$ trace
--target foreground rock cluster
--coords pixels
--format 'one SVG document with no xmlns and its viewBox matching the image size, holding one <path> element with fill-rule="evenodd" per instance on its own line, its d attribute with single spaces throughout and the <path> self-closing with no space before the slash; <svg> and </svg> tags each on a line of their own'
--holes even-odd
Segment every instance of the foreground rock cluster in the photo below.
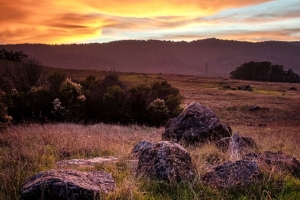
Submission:
<svg viewBox="0 0 300 200">
<path fill-rule="evenodd" d="M 200 178 L 203 184 L 213 188 L 226 189 L 234 187 L 243 188 L 255 183 L 261 178 L 262 169 L 271 171 L 278 170 L 283 170 L 295 176 L 300 178 L 300 164 L 298 160 L 291 156 L 278 152 L 257 152 L 257 146 L 255 142 L 252 138 L 242 136 L 237 133 L 232 134 L 230 126 L 223 123 L 219 120 L 212 110 L 197 103 L 192 103 L 177 117 L 169 121 L 162 136 L 163 141 L 155 142 L 144 140 L 135 145 L 131 153 L 132 161 L 135 165 L 136 176 L 169 183 L 188 182 L 195 180 L 196 175 L 190 154 L 182 145 L 192 146 L 193 148 L 197 148 L 206 142 L 213 142 L 219 150 L 228 153 L 230 160 L 212 168 Z M 101 193 L 106 194 L 115 190 L 116 184 L 111 174 L 104 172 L 84 172 L 67 169 L 63 170 L 52 170 L 40 173 L 28 179 L 23 185 L 21 192 L 21 199 L 25 200 L 46 199 L 52 200 L 53 199 L 99 199 Z M 107 158 L 77 159 L 57 162 L 57 165 L 66 167 L 70 165 L 76 165 L 90 166 L 99 163 L 108 162 L 115 163 L 119 159 L 112 157 Z"/>
</svg>

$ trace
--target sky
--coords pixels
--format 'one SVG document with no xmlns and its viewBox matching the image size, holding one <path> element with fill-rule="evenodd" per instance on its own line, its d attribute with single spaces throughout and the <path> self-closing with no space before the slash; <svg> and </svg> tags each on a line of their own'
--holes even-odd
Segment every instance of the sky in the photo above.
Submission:
<svg viewBox="0 0 300 200">
<path fill-rule="evenodd" d="M 43 0 L 0 0 L 0 44 L 40 43 L 51 44 L 108 42 L 118 40 L 146 40 L 151 39 L 181 41 L 191 41 L 200 39 L 213 38 L 254 42 L 274 40 L 285 41 L 300 41 L 300 0 Z"/>
</svg>

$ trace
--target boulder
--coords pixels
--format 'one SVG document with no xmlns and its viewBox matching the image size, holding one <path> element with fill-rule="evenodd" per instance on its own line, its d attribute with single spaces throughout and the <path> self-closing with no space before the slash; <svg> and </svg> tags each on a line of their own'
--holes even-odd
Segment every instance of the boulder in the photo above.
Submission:
<svg viewBox="0 0 300 200">
<path fill-rule="evenodd" d="M 26 180 L 21 189 L 21 200 L 37 200 L 41 199 L 50 200 L 65 200 L 69 199 L 76 200 L 81 200 L 100 199 L 100 193 L 107 193 L 114 190 L 115 186 L 115 182 L 110 174 L 105 172 L 84 172 L 72 170 L 52 170 L 48 171 L 42 172 Z"/>
<path fill-rule="evenodd" d="M 155 143 L 145 140 L 143 140 L 136 145 L 134 147 L 131 153 L 131 154 L 133 157 L 138 159 L 145 149 L 152 148 L 155 144 Z"/>
<path fill-rule="evenodd" d="M 239 160 L 234 162 L 230 161 L 218 166 L 214 168 L 214 170 L 205 174 L 202 178 L 203 183 L 213 188 L 226 189 L 234 187 L 237 187 L 242 188 L 247 186 L 253 183 L 257 180 L 259 174 L 258 169 L 256 162 L 252 161 Z"/>
<path fill-rule="evenodd" d="M 295 158 L 289 155 L 279 152 L 275 153 L 277 152 L 264 151 L 266 152 L 258 153 L 250 153 L 244 156 L 243 159 L 257 162 L 260 165 L 270 170 L 281 170 L 290 172 L 293 176 L 300 177 L 300 162 Z"/>
<path fill-rule="evenodd" d="M 174 118 L 169 120 L 162 135 L 163 140 L 170 140 L 176 142 L 183 142 L 187 144 L 195 144 L 204 142 L 208 140 L 212 140 L 216 141 L 224 137 L 231 137 L 231 127 L 225 124 L 220 122 L 218 118 L 210 108 L 205 107 L 198 103 L 192 103 L 184 109 L 184 111 L 178 116 Z"/>
<path fill-rule="evenodd" d="M 147 177 L 151 179 L 170 182 L 173 183 L 182 181 L 187 182 L 193 179 L 195 175 L 195 173 L 192 168 L 191 158 L 189 152 L 183 148 L 183 147 L 176 143 L 168 141 L 162 141 L 155 144 L 151 148 L 146 148 L 140 156 L 137 168 L 137 175 Z"/>
<path fill-rule="evenodd" d="M 230 137 L 222 138 L 222 139 L 216 142 L 216 144 L 217 148 L 224 152 L 226 152 L 226 151 L 231 155 L 231 159 L 236 160 L 243 158 L 241 157 L 252 152 L 257 146 L 255 142 L 251 137 L 247 137 L 241 136 L 237 133 L 235 133 Z"/>
</svg>

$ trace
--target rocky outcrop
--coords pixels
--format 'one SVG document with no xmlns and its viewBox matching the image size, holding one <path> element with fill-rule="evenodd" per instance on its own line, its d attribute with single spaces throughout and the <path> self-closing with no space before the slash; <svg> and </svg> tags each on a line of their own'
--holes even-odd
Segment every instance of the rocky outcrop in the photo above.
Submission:
<svg viewBox="0 0 300 200">
<path fill-rule="evenodd" d="M 166 126 L 165 131 L 162 135 L 163 140 L 170 140 L 176 142 L 183 142 L 187 144 L 195 144 L 204 142 L 208 140 L 218 140 L 224 137 L 231 137 L 231 127 L 221 122 L 211 109 L 203 106 L 197 103 L 192 103 L 186 108 L 184 110 L 180 115 L 170 120 L 169 121 Z"/>
<path fill-rule="evenodd" d="M 156 143 L 145 140 L 143 140 L 136 145 L 134 147 L 131 153 L 132 157 L 136 158 L 138 159 L 143 152 L 145 150 L 153 147 L 155 144 Z"/>
<path fill-rule="evenodd" d="M 235 133 L 230 137 L 222 138 L 222 139 L 216 142 L 216 144 L 217 148 L 224 152 L 228 152 L 233 160 L 238 160 L 242 158 L 242 156 L 243 156 L 252 152 L 257 148 L 257 146 L 255 142 L 251 137 L 247 137 L 241 136 L 237 133 Z"/>
<path fill-rule="evenodd" d="M 107 193 L 114 190 L 115 186 L 115 182 L 110 174 L 105 172 L 84 172 L 72 170 L 52 170 L 48 171 L 42 172 L 28 179 L 23 185 L 21 189 L 21 200 L 38 200 L 42 199 L 49 200 L 65 200 L 69 199 L 76 200 L 81 200 L 100 199 L 100 193 Z"/>
<path fill-rule="evenodd" d="M 258 153 L 250 153 L 246 155 L 243 159 L 257 162 L 262 168 L 266 168 L 270 170 L 280 170 L 287 171 L 294 175 L 295 176 L 300 177 L 300 162 L 295 158 L 289 155 L 279 152 L 275 153 L 277 152 L 264 151 L 266 152 Z"/>
<path fill-rule="evenodd" d="M 189 181 L 194 178 L 195 174 L 192 168 L 191 158 L 189 152 L 183 148 L 183 147 L 176 143 L 168 141 L 163 141 L 156 143 L 150 148 L 146 148 L 140 156 L 137 169 L 137 175 L 147 177 L 151 179 L 165 181 L 172 183 L 182 181 Z"/>
<path fill-rule="evenodd" d="M 202 178 L 203 183 L 213 188 L 225 189 L 235 187 L 244 187 L 249 185 L 253 183 L 257 180 L 259 174 L 258 169 L 256 162 L 252 161 L 239 160 L 234 162 L 230 161 L 218 166 L 212 171 L 205 174 Z"/>
</svg>

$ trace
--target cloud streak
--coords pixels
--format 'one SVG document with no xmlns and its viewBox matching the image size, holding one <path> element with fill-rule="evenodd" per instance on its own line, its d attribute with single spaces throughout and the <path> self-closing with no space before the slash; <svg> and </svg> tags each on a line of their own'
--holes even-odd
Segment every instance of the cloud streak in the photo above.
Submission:
<svg viewBox="0 0 300 200">
<path fill-rule="evenodd" d="M 249 41 L 260 41 L 261 39 L 286 40 L 295 40 L 299 38 L 299 32 L 293 20 L 300 20 L 300 14 L 294 7 L 299 4 L 294 0 L 292 6 L 286 5 L 287 9 L 281 9 L 277 6 L 272 10 L 265 10 L 263 6 L 275 4 L 269 0 L 230 0 L 226 1 L 214 0 L 207 1 L 195 0 L 171 0 L 167 1 L 155 0 L 120 0 L 108 1 L 102 0 L 98 1 L 90 0 L 68 0 L 62 1 L 56 0 L 50 1 L 42 0 L 38 1 L 28 0 L 18 0 L 12 1 L 0 0 L 0 44 L 15 43 L 68 43 L 97 42 L 125 39 L 144 39 L 153 38 L 177 40 L 186 39 L 184 40 L 201 39 L 207 37 L 215 37 L 233 39 L 233 37 L 242 38 Z M 278 30 L 273 28 L 280 22 L 286 23 L 286 31 L 282 29 L 282 25 Z M 260 24 L 265 27 L 261 30 L 256 30 L 255 24 Z M 268 30 L 267 25 L 272 32 Z M 284 2 L 286 0 L 278 0 Z M 242 29 L 247 31 L 239 31 Z M 261 33 L 261 37 L 257 36 Z"/>
</svg>

